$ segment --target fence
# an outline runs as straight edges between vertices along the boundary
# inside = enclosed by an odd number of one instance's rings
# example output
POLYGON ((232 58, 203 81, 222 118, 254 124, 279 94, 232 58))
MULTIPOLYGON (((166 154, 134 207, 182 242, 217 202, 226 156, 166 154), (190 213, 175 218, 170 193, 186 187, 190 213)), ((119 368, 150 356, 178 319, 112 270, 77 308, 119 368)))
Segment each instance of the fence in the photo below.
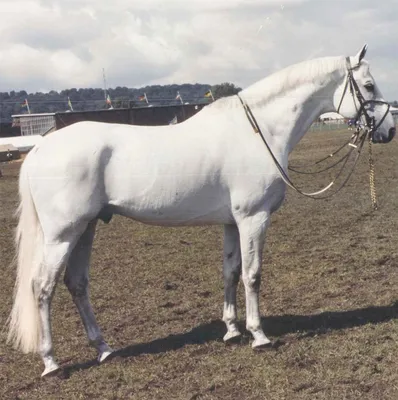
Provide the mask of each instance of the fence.
MULTIPOLYGON (((340 120, 336 120, 321 122, 316 122, 312 124, 309 130, 311 132, 327 131, 344 130, 348 129, 348 124, 342 119, 340 120)), ((395 125, 398 125, 398 112, 394 112, 392 113, 395 123, 395 125)))
POLYGON ((126 109, 112 109, 92 111, 64 112, 36 114, 28 114, 12 115, 14 127, 20 127, 22 136, 31 135, 45 135, 45 134, 80 121, 91 121, 137 125, 166 125, 172 123, 179 123, 191 117, 203 108, 207 104, 191 104, 187 105, 164 106, 150 107, 138 107, 126 109))
POLYGON ((337 120, 321 122, 316 122, 312 124, 309 130, 310 131, 312 132, 317 131, 332 131, 339 130, 348 129, 348 126, 346 122, 342 119, 341 120, 337 120))
POLYGON ((56 127, 55 114, 45 113, 41 114, 29 114, 13 115, 13 126, 19 126, 21 131, 21 136, 32 135, 43 135, 55 129, 56 127))

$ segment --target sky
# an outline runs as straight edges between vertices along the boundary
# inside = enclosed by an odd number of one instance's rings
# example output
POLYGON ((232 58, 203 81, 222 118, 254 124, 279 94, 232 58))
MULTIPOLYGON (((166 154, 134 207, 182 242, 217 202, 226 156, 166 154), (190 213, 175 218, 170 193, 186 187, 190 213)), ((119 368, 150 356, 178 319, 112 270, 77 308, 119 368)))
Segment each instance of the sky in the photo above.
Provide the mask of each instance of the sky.
POLYGON ((213 84, 231 82, 243 88, 286 66, 302 61, 323 56, 355 55, 366 42, 369 46, 366 58, 370 63, 371 71, 385 98, 390 101, 398 99, 398 0, 138 0, 1 0, 0 49, 0 91, 25 90, 30 93, 73 88, 103 87, 103 68, 105 72, 108 87, 124 86, 135 88, 151 85, 191 83, 213 84))

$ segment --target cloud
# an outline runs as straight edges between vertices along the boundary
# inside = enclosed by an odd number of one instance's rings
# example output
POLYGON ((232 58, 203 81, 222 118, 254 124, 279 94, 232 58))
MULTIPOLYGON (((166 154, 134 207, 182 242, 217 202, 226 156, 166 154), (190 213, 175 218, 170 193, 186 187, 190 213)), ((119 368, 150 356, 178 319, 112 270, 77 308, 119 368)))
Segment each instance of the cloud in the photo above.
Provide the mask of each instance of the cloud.
POLYGON ((398 3, 393 0, 385 0, 380 8, 370 0, 336 0, 332 2, 313 0, 170 0, 50 0, 3 0, 0 49, 0 90, 59 90, 72 87, 102 87, 102 68, 106 70, 108 86, 141 87, 149 84, 192 83, 200 82, 213 84, 228 81, 244 87, 283 67, 310 58, 333 55, 354 55, 366 41, 369 45, 367 58, 370 62, 372 72, 385 97, 391 100, 398 98, 398 73, 396 69, 398 58, 398 45, 393 34, 398 21, 398 3))

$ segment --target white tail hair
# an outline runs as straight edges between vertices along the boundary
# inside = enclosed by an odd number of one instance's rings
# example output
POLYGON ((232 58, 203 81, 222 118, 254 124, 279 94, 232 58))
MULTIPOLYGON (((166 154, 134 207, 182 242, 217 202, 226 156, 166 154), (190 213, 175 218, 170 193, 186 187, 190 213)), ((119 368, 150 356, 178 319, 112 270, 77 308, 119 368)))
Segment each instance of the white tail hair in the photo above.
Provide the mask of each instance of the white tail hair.
POLYGON ((22 350, 25 353, 38 351, 40 340, 40 324, 38 299, 35 295, 33 284, 35 278, 39 276, 40 272, 43 255, 43 248, 44 242, 43 233, 31 193, 28 174, 26 170, 27 165, 26 160, 21 167, 19 182, 19 187, 20 203, 17 212, 19 219, 15 237, 17 272, 14 294, 14 302, 8 322, 9 326, 8 341, 13 343, 15 348, 22 350))

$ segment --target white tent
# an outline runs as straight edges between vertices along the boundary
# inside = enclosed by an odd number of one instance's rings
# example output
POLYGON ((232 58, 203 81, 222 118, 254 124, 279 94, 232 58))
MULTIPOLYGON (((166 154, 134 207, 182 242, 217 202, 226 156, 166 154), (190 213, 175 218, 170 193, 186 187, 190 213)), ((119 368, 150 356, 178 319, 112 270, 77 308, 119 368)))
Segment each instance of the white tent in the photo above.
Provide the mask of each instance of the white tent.
POLYGON ((393 114, 397 114, 398 112, 398 108, 396 107, 391 106, 390 109, 390 110, 393 114))
POLYGON ((20 136, 10 137, 0 138, 0 145, 12 145, 18 149, 19 151, 24 152, 28 151, 36 145, 39 141, 43 139, 43 136, 39 135, 28 135, 26 136, 20 136))
POLYGON ((326 119, 333 120, 342 120, 345 118, 340 115, 340 114, 333 112, 329 112, 321 115, 320 118, 322 120, 326 119))

